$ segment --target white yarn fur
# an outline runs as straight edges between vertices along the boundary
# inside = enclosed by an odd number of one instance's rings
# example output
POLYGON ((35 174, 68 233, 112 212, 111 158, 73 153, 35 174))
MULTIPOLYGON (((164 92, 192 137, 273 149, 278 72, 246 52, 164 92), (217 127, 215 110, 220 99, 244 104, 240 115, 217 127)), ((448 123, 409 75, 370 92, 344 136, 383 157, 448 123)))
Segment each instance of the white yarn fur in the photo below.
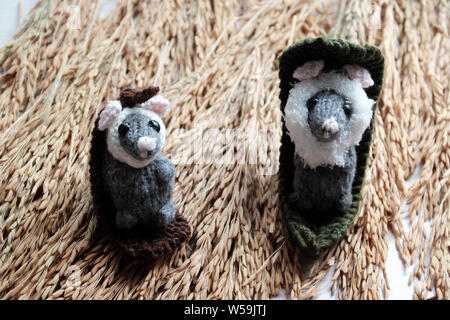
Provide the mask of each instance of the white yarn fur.
POLYGON ((362 135, 369 125, 372 117, 372 107, 376 101, 368 98, 360 83, 356 80, 350 80, 343 74, 332 71, 331 72, 323 73, 316 78, 302 81, 298 83, 290 90, 285 109, 285 120, 288 133, 295 146, 295 152, 303 159, 305 164, 313 169, 319 166, 343 166, 345 153, 353 146, 358 145, 362 137, 362 135), (353 112, 346 128, 341 128, 341 132, 336 140, 328 142, 324 142, 318 141, 311 131, 307 122, 308 114, 308 110, 306 104, 309 99, 317 93, 326 89, 332 89, 349 100, 353 108, 353 112))
POLYGON ((158 122, 160 126, 160 132, 161 148, 164 146, 166 134, 166 129, 164 124, 162 120, 158 115, 151 111, 143 108, 136 107, 134 108, 127 108, 123 109, 119 116, 109 128, 107 135, 107 146, 108 150, 115 159, 122 162, 127 164, 135 168, 141 168, 146 166, 154 159, 152 158, 141 160, 137 159, 125 151, 122 147, 120 143, 118 129, 119 126, 124 120, 128 115, 135 113, 139 113, 146 116, 150 119, 158 122))

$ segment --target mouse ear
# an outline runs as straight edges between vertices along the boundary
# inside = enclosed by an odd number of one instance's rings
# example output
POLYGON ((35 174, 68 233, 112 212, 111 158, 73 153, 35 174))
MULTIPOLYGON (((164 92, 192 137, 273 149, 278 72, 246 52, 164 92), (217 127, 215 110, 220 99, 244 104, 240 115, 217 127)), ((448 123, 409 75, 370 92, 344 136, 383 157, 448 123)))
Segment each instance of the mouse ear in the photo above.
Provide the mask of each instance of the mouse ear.
POLYGON ((166 99, 163 97, 158 95, 153 97, 145 102, 141 104, 141 107, 149 110, 155 113, 159 116, 162 117, 166 115, 170 108, 170 102, 166 99))
POLYGON ((374 84, 374 82, 368 70, 358 65, 344 65, 343 68, 344 74, 351 80, 356 80, 362 84, 360 85, 364 88, 368 88, 374 84))
POLYGON ((309 61, 294 70, 293 77, 301 81, 311 79, 317 77, 320 73, 324 67, 324 62, 323 60, 320 60, 316 61, 309 61))
POLYGON ((101 132, 102 131, 111 126, 120 114, 122 110, 122 108, 121 103, 117 100, 112 101, 108 102, 107 106, 102 110, 100 114, 100 118, 98 124, 98 128, 101 132))

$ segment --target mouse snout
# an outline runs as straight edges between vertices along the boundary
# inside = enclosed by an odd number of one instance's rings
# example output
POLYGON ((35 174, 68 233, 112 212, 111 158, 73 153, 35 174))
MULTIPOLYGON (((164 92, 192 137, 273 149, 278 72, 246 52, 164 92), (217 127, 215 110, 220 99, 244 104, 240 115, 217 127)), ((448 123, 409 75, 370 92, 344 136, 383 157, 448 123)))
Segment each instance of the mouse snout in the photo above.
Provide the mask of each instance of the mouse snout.
POLYGON ((156 139, 145 136, 143 137, 141 137, 138 139, 137 146, 140 152, 145 154, 151 151, 153 151, 156 147, 156 139))
POLYGON ((325 120, 322 125, 323 133, 323 137, 326 139, 330 138, 329 137, 334 135, 338 133, 339 129, 339 125, 335 117, 332 117, 325 120))

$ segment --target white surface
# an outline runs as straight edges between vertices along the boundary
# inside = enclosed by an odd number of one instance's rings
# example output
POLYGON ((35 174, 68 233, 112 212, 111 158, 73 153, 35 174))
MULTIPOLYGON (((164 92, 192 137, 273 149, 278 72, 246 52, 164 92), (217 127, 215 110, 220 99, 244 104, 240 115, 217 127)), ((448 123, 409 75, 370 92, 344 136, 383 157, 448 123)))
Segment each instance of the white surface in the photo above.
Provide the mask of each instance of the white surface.
MULTIPOLYGON (((396 249, 393 235, 390 232, 388 236, 389 242, 389 251, 386 264, 388 279, 391 289, 388 294, 388 299, 412 299, 413 287, 408 285, 408 280, 412 267, 405 268, 399 257, 396 249)), ((3 47, 11 38, 19 26, 19 4, 20 0, 1 0, 0 21, 0 47, 3 47)), ((336 299, 336 297, 331 295, 329 288, 331 287, 331 277, 333 269, 332 268, 320 285, 322 289, 320 293, 315 297, 318 299, 336 299)), ((22 16, 24 20, 26 15, 38 0, 22 0, 22 16)), ((100 15, 102 17, 114 6, 115 0, 106 0, 102 5, 100 15)), ((286 297, 284 290, 277 299, 285 299, 286 297)), ((405 227, 409 226, 408 221, 404 218, 403 220, 405 227)), ((419 170, 413 177, 414 181, 420 173, 419 170)))
MULTIPOLYGON (((16 30, 19 26, 19 0, 0 0, 1 5, 0 16, 0 47, 2 47, 9 41, 16 30)), ((22 0, 22 17, 24 18, 29 11, 34 5, 36 2, 36 0, 22 0)))

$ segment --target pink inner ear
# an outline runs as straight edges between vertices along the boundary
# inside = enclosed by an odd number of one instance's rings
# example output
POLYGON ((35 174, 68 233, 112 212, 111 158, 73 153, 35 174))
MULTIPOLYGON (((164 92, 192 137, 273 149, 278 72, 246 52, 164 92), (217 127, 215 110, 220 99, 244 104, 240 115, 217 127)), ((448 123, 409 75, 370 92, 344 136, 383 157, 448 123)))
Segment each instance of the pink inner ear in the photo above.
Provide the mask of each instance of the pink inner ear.
POLYGON ((320 73, 324 67, 324 62, 323 60, 319 60, 317 61, 309 61, 304 64, 296 69, 293 74, 293 77, 301 81, 311 79, 317 77, 320 73))
POLYGON ((346 76, 351 80, 356 80, 361 83, 362 88, 367 88, 373 85, 375 83, 374 82, 368 70, 358 65, 343 65, 343 70, 346 76))
POLYGON ((163 116, 167 113, 168 109, 167 106, 161 105, 155 105, 151 110, 157 114, 158 115, 162 117, 163 116))
POLYGON ((98 130, 102 131, 111 126, 120 114, 122 110, 122 107, 119 101, 115 100, 116 101, 110 101, 100 114, 100 117, 98 125, 98 130))
POLYGON ((168 113, 170 106, 170 102, 166 99, 161 96, 155 96, 142 104, 141 107, 150 110, 155 113, 159 116, 162 117, 168 113))

